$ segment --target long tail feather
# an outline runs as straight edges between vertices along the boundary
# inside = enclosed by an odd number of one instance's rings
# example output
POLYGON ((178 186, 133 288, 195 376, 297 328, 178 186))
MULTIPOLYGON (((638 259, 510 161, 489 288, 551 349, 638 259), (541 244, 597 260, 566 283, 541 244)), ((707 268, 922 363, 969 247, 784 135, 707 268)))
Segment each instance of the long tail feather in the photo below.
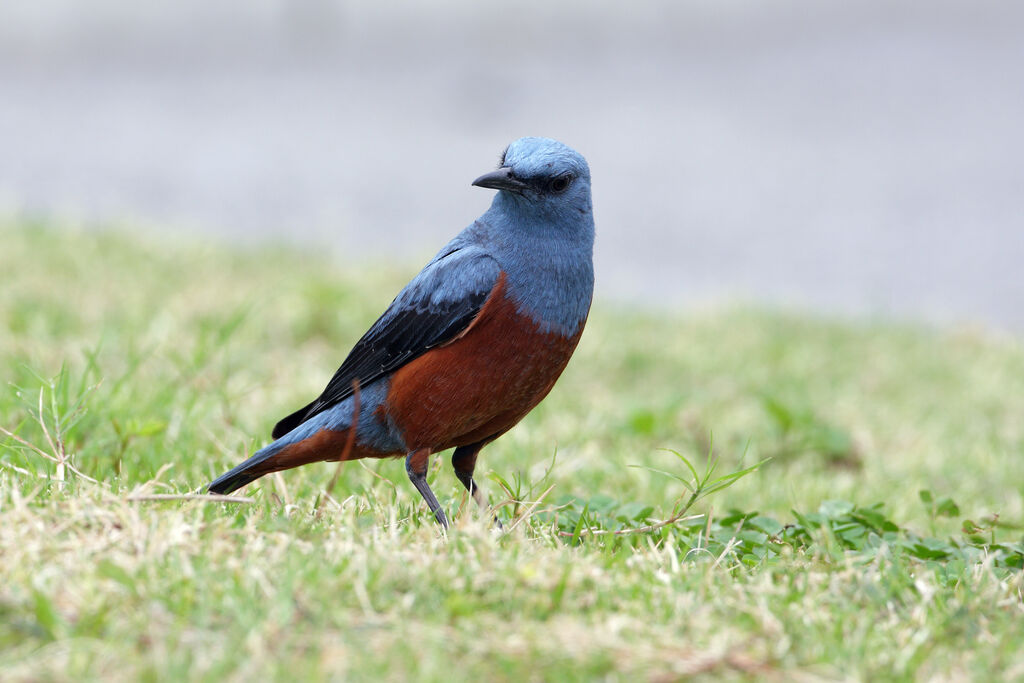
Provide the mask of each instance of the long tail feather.
POLYGON ((272 445, 258 452, 251 457, 219 477, 207 486, 209 492, 217 494, 228 494, 242 487, 267 473, 268 469, 259 467, 272 458, 281 449, 272 447, 272 445))

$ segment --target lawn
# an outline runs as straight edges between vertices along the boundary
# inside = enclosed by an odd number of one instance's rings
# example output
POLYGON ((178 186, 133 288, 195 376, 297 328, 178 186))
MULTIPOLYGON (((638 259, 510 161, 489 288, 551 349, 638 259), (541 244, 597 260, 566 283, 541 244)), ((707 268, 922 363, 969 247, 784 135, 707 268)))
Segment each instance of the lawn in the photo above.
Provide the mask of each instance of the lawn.
POLYGON ((985 679, 1024 677, 1024 344, 1019 337, 972 326, 936 329, 890 321, 841 319, 742 307, 664 315, 597 302, 576 356, 548 399, 519 426, 482 452, 478 478, 506 528, 498 533, 467 499, 444 454, 432 466, 431 485, 455 522, 446 536, 436 525, 397 460, 315 465, 261 479, 227 502, 187 496, 264 444, 274 422, 317 394, 350 347, 414 271, 415 264, 341 264, 319 251, 265 246, 242 248, 8 222, 0 228, 0 369, 0 679, 350 679, 429 680, 671 680, 694 673, 714 678, 985 679))

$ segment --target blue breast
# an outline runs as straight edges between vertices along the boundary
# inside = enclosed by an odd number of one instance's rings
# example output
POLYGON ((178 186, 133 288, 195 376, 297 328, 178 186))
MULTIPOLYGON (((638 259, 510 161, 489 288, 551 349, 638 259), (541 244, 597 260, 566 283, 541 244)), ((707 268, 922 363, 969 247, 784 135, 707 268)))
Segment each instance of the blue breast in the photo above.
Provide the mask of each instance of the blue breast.
POLYGON ((574 336, 586 319, 592 301, 594 282, 593 256, 594 228, 592 213, 573 211, 577 215, 557 217, 531 215, 504 198, 504 193, 499 193, 489 210, 451 242, 447 248, 463 248, 471 246, 485 252, 494 259, 507 276, 508 294, 517 304, 517 310, 537 323, 541 332, 556 332, 568 337, 574 336))

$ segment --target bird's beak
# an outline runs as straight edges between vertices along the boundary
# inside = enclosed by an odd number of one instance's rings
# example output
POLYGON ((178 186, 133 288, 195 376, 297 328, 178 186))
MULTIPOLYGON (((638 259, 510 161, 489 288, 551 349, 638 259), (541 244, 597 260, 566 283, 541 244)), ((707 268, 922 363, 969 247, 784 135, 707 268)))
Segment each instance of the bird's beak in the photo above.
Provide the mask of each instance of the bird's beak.
POLYGON ((503 167, 481 176, 472 182, 472 186, 501 190, 505 190, 516 193, 520 193, 529 186, 513 176, 511 167, 503 167))

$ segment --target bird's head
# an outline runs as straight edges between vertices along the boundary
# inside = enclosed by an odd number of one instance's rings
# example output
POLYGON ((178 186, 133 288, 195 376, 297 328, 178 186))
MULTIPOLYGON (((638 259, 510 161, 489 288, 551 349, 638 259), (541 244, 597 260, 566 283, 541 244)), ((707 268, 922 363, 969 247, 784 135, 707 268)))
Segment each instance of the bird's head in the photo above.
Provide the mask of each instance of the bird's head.
POLYGON ((511 202, 517 208, 548 215, 590 215, 592 211, 589 167, 582 155, 564 144, 548 138, 524 137, 510 144, 503 153, 498 169, 477 178, 472 185, 499 190, 495 203, 511 202))

